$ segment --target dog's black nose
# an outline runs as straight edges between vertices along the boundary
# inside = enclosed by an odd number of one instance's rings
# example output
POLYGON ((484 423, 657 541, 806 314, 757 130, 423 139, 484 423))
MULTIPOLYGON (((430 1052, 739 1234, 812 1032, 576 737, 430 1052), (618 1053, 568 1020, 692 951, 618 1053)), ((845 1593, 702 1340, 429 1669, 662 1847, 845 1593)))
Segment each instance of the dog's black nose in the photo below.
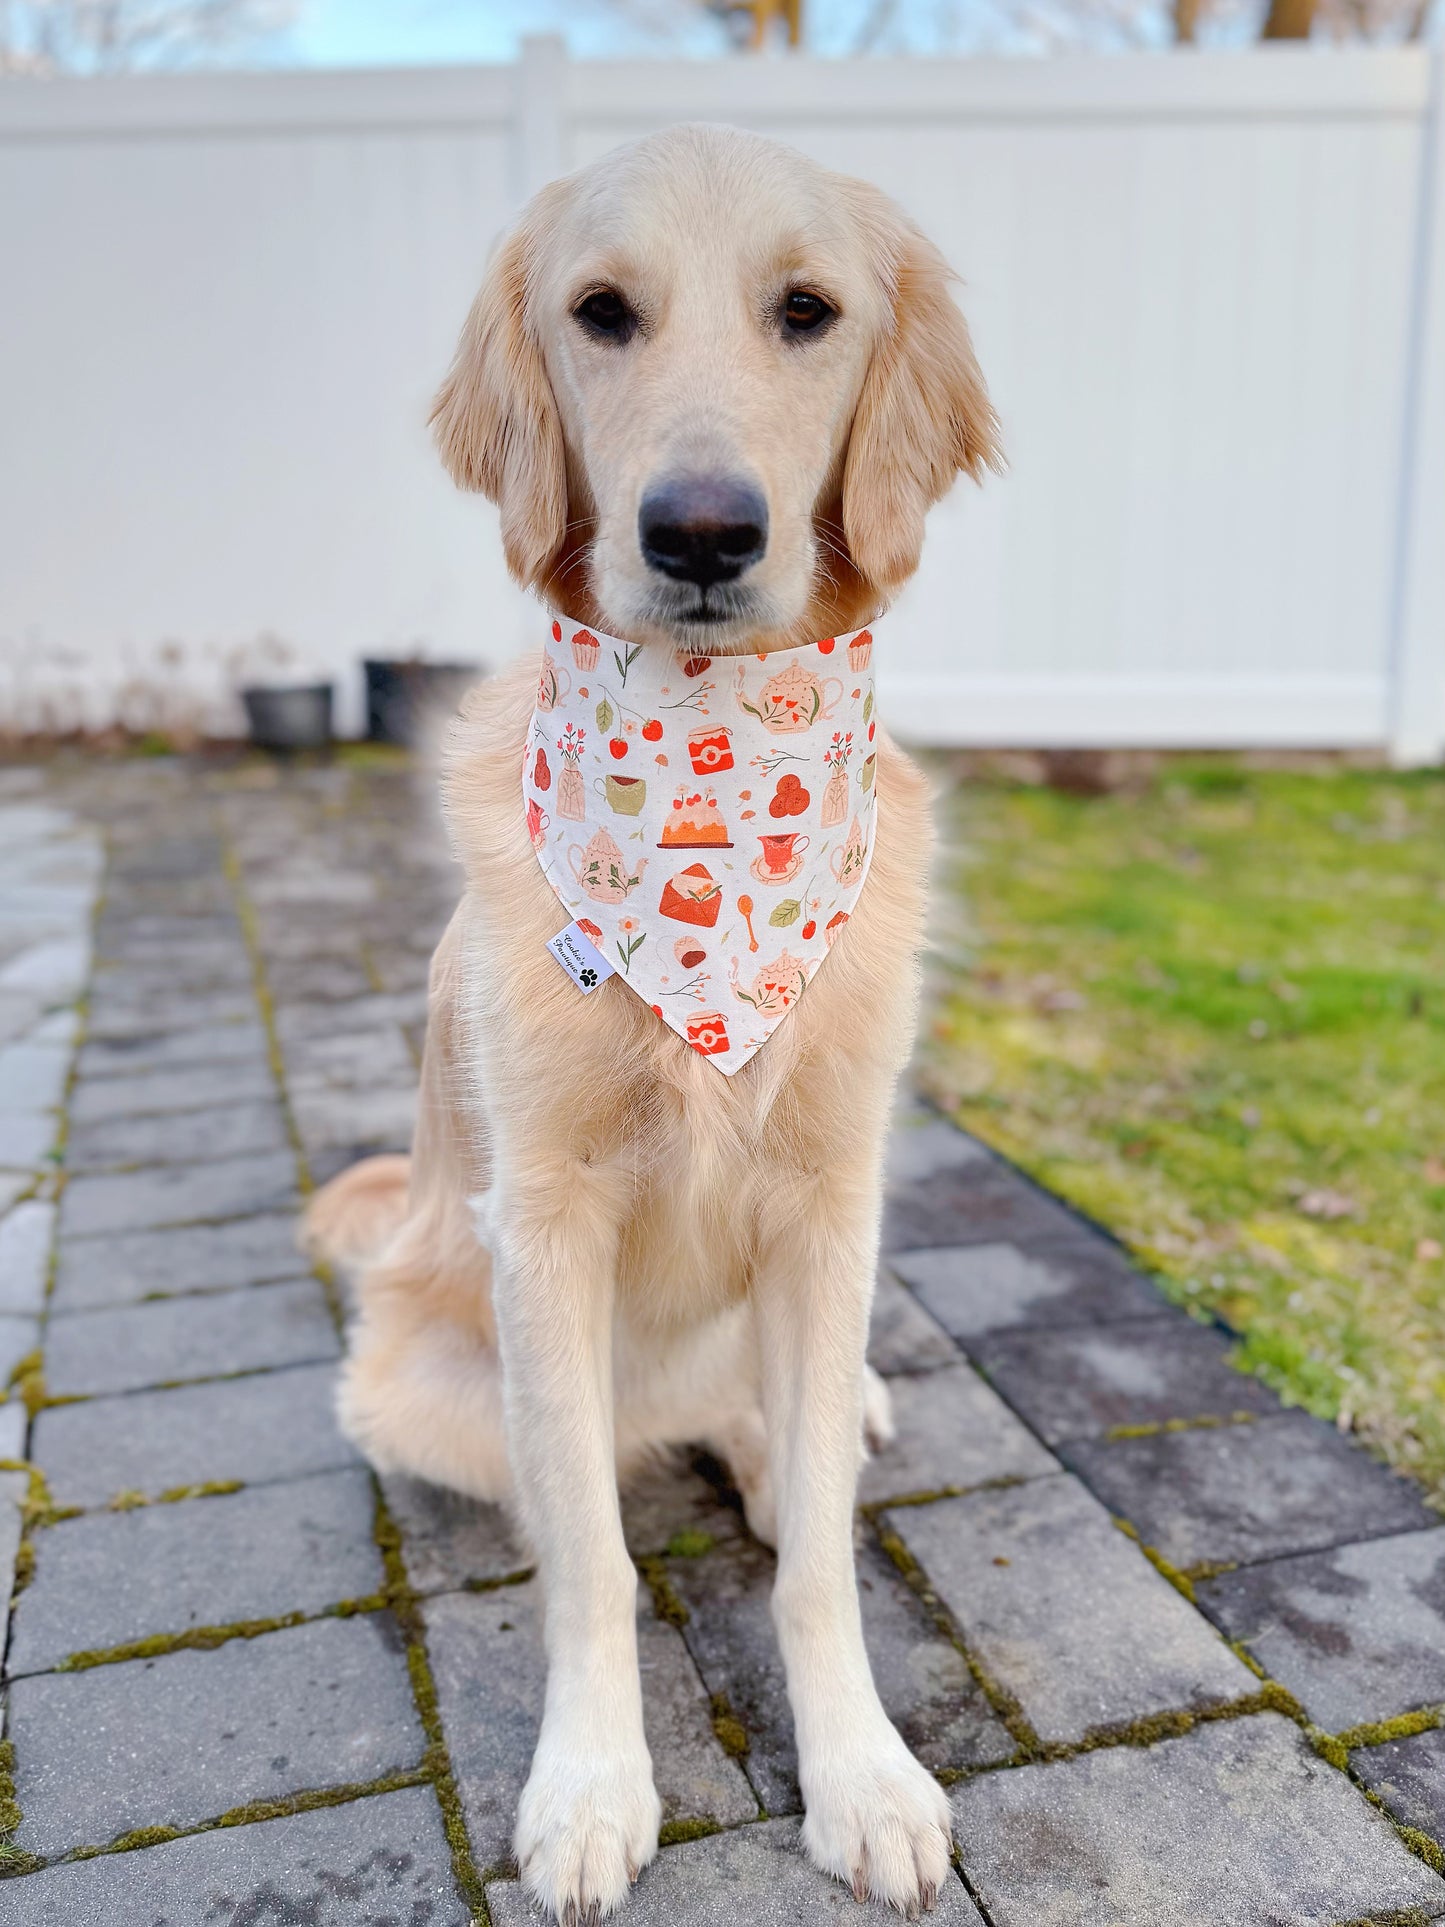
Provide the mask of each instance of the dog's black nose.
POLYGON ((646 493, 639 510, 639 541, 647 565, 672 579, 693 582, 703 588, 735 579, 764 556, 769 518, 766 502, 756 487, 739 479, 699 477, 674 480, 657 485, 646 493))

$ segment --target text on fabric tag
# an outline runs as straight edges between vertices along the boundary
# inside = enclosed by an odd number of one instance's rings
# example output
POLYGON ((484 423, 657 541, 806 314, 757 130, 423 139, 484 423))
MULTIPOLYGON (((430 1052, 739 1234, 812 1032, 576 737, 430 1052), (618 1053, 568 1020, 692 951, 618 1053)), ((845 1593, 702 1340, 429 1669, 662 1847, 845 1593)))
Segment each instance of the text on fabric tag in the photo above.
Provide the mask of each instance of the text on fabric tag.
POLYGON ((584 994, 588 994, 615 973, 575 920, 548 942, 545 946, 584 994))

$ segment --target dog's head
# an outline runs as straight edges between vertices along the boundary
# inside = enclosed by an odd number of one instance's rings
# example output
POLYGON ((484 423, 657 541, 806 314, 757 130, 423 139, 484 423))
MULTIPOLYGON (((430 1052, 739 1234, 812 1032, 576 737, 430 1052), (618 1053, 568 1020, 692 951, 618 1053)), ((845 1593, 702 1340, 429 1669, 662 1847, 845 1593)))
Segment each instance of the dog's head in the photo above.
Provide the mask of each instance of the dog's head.
POLYGON ((975 478, 999 462, 996 421, 941 254, 876 188, 825 171, 786 147, 729 129, 689 125, 643 141, 543 190, 497 251, 432 414, 439 447, 455 481, 498 502, 509 568, 575 617, 638 640, 660 639, 722 652, 767 640, 796 641, 868 621, 917 567, 926 512, 962 469, 975 478))

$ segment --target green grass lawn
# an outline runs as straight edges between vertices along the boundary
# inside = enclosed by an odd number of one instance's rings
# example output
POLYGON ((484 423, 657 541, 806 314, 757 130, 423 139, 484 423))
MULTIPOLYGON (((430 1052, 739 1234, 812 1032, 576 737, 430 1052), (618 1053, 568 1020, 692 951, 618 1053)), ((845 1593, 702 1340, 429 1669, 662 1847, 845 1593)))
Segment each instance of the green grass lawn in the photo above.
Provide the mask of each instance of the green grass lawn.
POLYGON ((1395 1463, 1416 1472, 1445 1507, 1445 773, 1268 771, 1205 759, 1171 761, 1138 793, 1083 797, 998 781, 964 782, 945 796, 946 873, 966 905, 966 935, 936 1008, 927 1072, 957 1119, 1119 1235, 1180 1302, 1220 1315, 1242 1335, 1238 1358, 1291 1400, 1357 1431, 1395 1463))

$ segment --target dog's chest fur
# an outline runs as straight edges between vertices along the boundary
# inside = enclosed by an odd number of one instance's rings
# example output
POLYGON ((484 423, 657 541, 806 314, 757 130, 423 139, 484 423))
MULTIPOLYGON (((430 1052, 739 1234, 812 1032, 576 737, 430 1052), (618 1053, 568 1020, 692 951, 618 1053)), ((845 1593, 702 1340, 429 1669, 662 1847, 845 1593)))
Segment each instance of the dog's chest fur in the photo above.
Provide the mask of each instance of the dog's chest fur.
MULTIPOLYGON (((869 879, 851 920, 799 1003, 755 1058, 730 1078, 692 1051, 621 981, 584 998, 544 949, 567 918, 536 861, 522 814, 520 765, 536 670, 524 662, 474 691, 452 733, 443 790, 448 823, 468 880, 459 938, 462 1058, 496 1140, 491 1154, 529 1172, 545 1168, 608 1192, 620 1223, 618 1287, 648 1317, 689 1322, 745 1293, 759 1237, 797 1214, 826 1213, 833 1190, 873 1185, 892 1083, 907 1055, 914 1027, 930 840, 925 779, 887 739, 880 740, 878 832, 869 879)), ((491 1183, 485 1156, 479 1156, 478 1186, 491 1183)))

